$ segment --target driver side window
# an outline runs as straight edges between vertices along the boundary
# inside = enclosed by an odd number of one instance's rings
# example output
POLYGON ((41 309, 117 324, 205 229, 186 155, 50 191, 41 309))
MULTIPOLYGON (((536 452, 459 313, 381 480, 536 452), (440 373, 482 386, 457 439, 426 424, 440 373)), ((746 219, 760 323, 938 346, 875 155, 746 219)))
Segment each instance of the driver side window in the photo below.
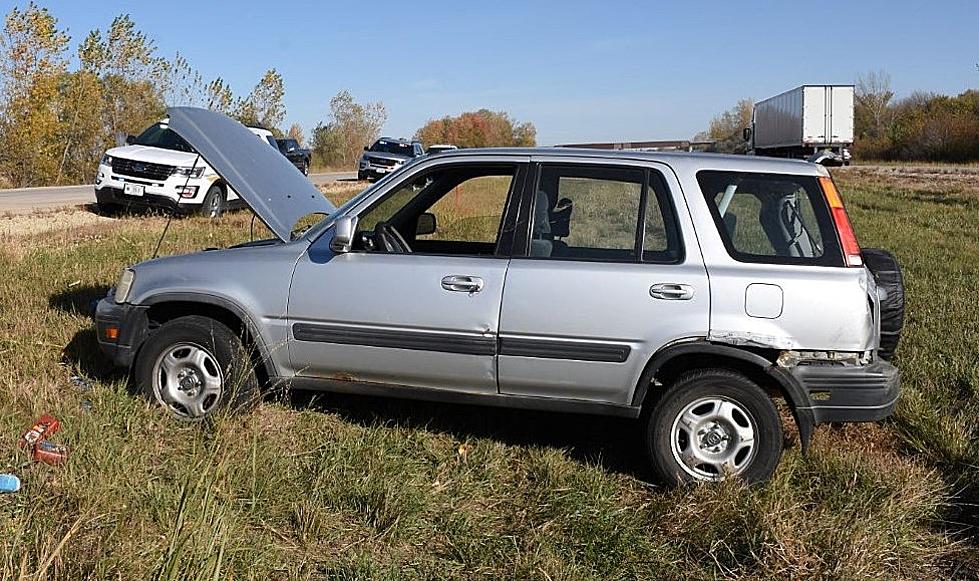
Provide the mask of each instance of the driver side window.
POLYGON ((505 207, 512 190, 516 169, 515 165, 491 165, 476 167, 449 167, 422 174, 408 182, 402 184, 359 218, 355 249, 377 252, 401 252, 385 242, 385 237, 400 236, 411 253, 463 255, 494 255, 498 241, 505 207))

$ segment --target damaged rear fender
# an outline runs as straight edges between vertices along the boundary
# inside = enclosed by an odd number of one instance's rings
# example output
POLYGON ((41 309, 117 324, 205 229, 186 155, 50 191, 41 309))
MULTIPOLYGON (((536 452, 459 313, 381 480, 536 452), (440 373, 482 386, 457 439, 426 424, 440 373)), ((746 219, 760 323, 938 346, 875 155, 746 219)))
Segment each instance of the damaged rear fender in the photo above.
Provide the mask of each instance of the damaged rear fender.
POLYGON ((807 451, 811 435, 815 424, 808 394, 786 369, 777 366, 775 362, 757 353, 733 346, 716 344, 703 341, 693 341, 667 346, 656 353, 646 365, 634 392, 632 406, 642 407, 646 402, 655 403, 655 392, 651 397, 650 389, 662 384, 673 374, 699 368, 726 367, 743 373, 763 387, 773 388, 783 395, 791 408, 800 434, 800 440, 803 452, 807 451))

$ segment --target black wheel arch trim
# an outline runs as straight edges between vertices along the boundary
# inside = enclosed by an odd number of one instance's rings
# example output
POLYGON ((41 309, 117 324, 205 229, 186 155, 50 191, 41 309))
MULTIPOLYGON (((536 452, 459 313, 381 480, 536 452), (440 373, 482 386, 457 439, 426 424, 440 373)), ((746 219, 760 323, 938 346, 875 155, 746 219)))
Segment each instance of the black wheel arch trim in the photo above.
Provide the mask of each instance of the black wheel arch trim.
POLYGON ((735 359, 755 366, 778 384, 784 393, 792 410, 800 435, 800 440, 803 453, 807 452, 815 423, 815 419, 811 407, 811 402, 807 392, 789 372, 776 366, 773 362, 756 353, 735 347, 711 343, 701 340, 696 340, 671 344, 661 349, 647 362, 633 396, 632 405, 638 407, 643 405, 653 380, 661 369, 672 360, 678 357, 688 355, 710 355, 735 359))
POLYGON ((140 305, 148 307, 169 302, 199 303, 223 308, 229 311, 241 320, 254 343, 270 377, 275 377, 279 375, 278 370, 259 328, 245 309, 234 301, 226 297, 207 293, 181 291, 179 292, 166 292, 154 294, 140 301, 140 305))

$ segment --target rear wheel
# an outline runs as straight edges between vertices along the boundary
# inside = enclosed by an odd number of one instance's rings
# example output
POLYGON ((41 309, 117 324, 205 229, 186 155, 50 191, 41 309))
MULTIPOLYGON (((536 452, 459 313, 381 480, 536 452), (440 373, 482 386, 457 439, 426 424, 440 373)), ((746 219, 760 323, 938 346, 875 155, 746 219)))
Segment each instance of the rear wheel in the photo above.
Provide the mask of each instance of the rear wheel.
POLYGON ((780 459, 783 446, 782 426, 776 409, 771 399, 761 388, 741 374, 729 370, 712 369, 688 372, 682 375, 669 386, 657 404, 646 416, 645 436, 647 453, 657 477, 668 483, 713 482, 735 475, 750 483, 766 481, 772 475, 780 459))
POLYGON ((897 347, 903 327, 905 305, 903 276, 899 265, 895 257, 883 249, 862 249, 862 256, 865 263, 872 273, 878 286, 885 290, 886 296, 880 303, 880 340, 878 353, 881 358, 889 360, 893 357, 897 347))
POLYGON ((201 215, 208 218, 215 219, 219 218, 223 213, 225 205, 225 196, 221 187, 217 185, 212 185, 207 192, 203 201, 200 211, 201 215))
POLYGON ((258 382, 249 356, 241 341, 227 326, 210 318, 199 316, 185 316, 165 323, 152 334, 140 350, 134 370, 137 385, 147 398, 159 404, 176 417, 189 420, 201 420, 221 409, 236 411, 249 407, 257 402, 259 391, 258 382))

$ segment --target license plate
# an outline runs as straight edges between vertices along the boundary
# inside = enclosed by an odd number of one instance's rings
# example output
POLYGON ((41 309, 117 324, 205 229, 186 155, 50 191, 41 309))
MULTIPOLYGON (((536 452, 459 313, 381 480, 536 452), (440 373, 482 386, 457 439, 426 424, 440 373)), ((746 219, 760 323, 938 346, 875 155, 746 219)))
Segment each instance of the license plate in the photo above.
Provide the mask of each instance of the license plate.
POLYGON ((141 184, 124 183, 124 194, 128 195, 137 196, 143 196, 145 191, 145 186, 141 184))

